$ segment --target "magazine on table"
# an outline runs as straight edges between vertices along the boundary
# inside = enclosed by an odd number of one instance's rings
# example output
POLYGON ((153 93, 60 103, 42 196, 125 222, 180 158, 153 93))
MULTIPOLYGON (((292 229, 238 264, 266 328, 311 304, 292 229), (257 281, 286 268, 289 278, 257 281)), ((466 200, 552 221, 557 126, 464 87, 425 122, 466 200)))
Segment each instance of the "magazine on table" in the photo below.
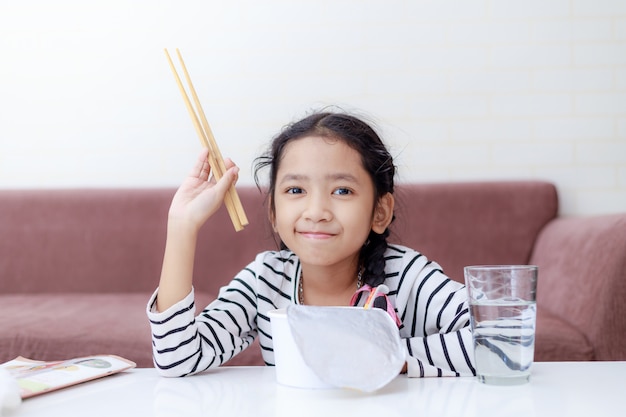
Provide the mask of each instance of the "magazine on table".
POLYGON ((21 398, 27 398, 118 373, 135 367, 136 363, 115 355, 97 355, 58 361, 38 361, 22 357, 18 357, 10 361, 0 364, 0 368, 4 369, 17 380, 19 386, 21 398))

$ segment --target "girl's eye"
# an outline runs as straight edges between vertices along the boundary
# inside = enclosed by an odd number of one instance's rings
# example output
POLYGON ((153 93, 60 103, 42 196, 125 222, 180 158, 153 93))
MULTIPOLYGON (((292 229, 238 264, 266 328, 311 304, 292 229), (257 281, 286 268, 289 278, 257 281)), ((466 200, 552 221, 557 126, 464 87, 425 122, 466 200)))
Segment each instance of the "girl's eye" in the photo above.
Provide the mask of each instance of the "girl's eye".
POLYGON ((346 188, 337 188, 333 193, 333 194, 338 195, 348 195, 352 194, 352 191, 350 189, 346 188))
POLYGON ((303 193, 303 189, 302 189, 298 187, 291 187, 286 190, 287 195, 288 194, 299 194, 303 193))

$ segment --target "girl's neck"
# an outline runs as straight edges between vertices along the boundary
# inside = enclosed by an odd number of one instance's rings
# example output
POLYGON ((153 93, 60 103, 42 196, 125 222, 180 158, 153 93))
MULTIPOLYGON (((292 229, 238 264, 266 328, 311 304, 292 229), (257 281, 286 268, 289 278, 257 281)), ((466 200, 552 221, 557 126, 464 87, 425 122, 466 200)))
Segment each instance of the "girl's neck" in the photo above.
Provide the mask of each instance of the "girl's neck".
POLYGON ((309 305, 321 305, 332 306, 349 305, 351 297, 362 283, 359 277, 358 267, 355 265, 345 268, 308 266, 302 265, 298 291, 300 302, 309 305))

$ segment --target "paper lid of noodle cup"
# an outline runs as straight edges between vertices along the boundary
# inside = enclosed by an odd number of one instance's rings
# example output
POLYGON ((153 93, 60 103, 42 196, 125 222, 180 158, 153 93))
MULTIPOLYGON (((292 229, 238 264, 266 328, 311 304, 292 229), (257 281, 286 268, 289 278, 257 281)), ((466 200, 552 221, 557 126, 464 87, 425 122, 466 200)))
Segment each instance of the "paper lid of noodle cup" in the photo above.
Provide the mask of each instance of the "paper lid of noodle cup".
POLYGON ((405 362, 405 354, 397 326, 386 311, 376 308, 310 306, 292 305, 287 308, 287 317, 294 340, 306 365, 323 381, 331 386, 354 389, 366 392, 370 392, 380 389, 398 376, 405 362))

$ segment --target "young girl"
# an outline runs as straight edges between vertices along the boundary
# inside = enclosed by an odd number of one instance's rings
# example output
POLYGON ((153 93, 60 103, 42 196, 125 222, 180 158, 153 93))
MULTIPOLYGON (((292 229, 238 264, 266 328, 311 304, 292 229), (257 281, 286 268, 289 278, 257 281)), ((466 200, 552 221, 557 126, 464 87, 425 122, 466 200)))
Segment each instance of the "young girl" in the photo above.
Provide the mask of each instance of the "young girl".
POLYGON ((269 203, 271 224, 281 240, 281 250, 263 252, 237 275, 199 315, 195 316, 192 270, 198 230, 221 205, 228 187, 236 181, 238 169, 230 160, 225 161, 228 169, 219 182, 211 178, 206 151, 202 152, 194 169, 175 194, 169 211, 165 252, 159 287, 148 303, 148 313, 152 330, 154 362, 159 372, 167 376, 184 376, 219 366, 247 347, 258 335, 265 364, 274 365, 272 337, 268 311, 294 304, 341 306, 348 305, 363 306, 371 289, 383 283, 390 289, 380 304, 394 316, 406 345, 406 372, 411 376, 474 375, 471 334, 465 287, 448 278, 438 265, 412 249, 388 243, 389 226, 394 218, 394 181, 395 167, 391 156, 374 130, 356 117, 347 114, 324 112, 313 114, 285 128, 273 141, 269 152, 257 160, 255 175, 257 182, 260 169, 269 167, 269 203))

